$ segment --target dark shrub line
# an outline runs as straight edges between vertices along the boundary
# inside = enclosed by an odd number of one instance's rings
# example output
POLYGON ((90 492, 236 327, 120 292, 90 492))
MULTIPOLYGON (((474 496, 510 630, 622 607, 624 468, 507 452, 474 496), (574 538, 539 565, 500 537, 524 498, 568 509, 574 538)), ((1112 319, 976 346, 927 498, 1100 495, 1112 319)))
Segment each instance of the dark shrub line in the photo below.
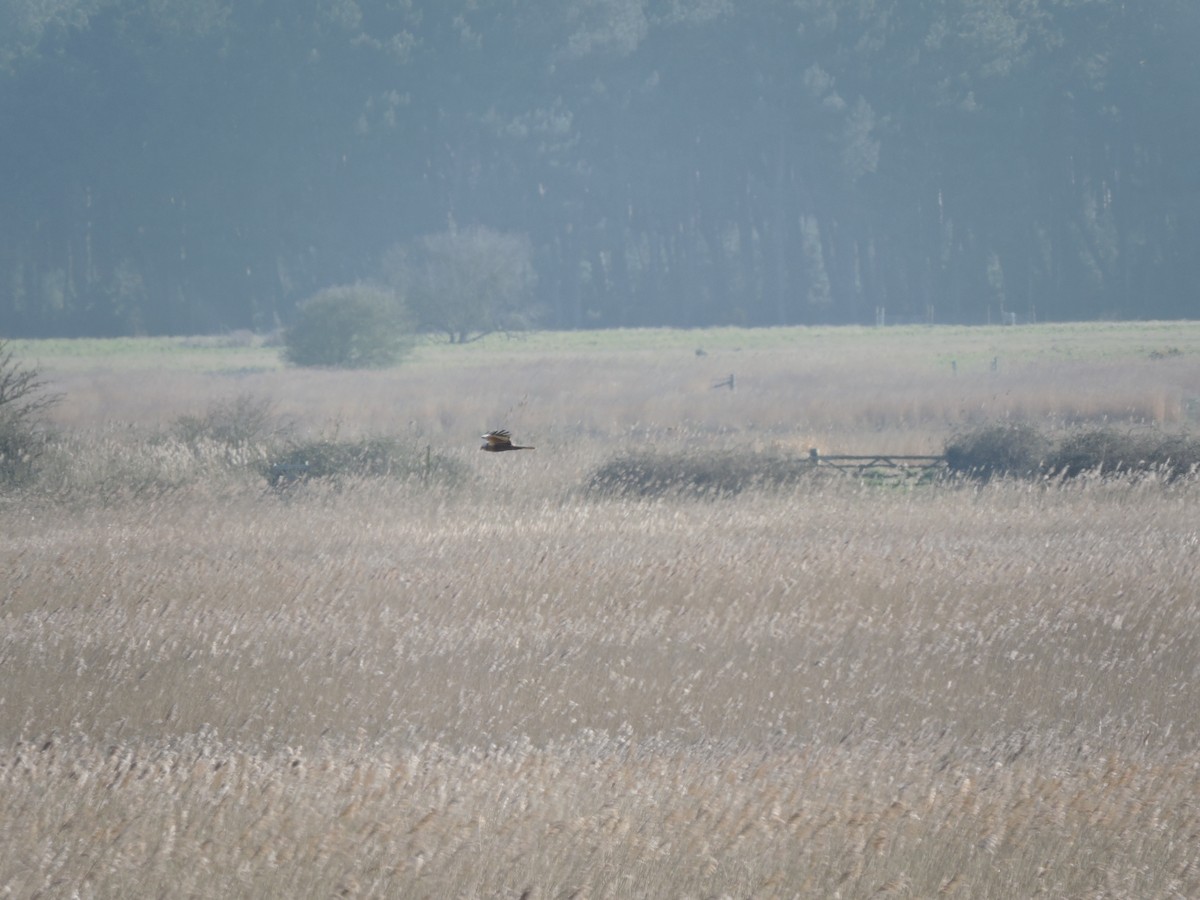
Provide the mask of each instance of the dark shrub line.
MULTIPOLYGON (((983 481, 998 477, 1039 478, 1051 477, 1070 478, 1088 472, 1111 474, 1156 473, 1172 479, 1200 470, 1200 440, 1184 435, 1123 432, 1112 429, 1093 429, 1069 433, 1055 440, 1028 424, 997 424, 954 435, 945 445, 946 471, 949 475, 983 481)), ((753 488, 778 488, 827 469, 816 467, 808 456, 729 451, 700 453, 649 451, 626 453, 595 468, 585 484, 588 493, 643 497, 679 496, 710 497, 734 495, 753 488)))
POLYGON ((694 496, 734 495, 755 487, 777 487, 795 482, 812 470, 812 464, 807 456, 793 458, 780 455, 729 451, 698 454, 647 451, 623 455, 602 465, 593 472, 587 483, 589 493, 660 496, 672 494, 694 496))
POLYGON ((1166 434, 1150 431, 1123 431, 1111 428, 1096 428, 1073 431, 1053 440, 1029 424, 1001 424, 988 426, 953 436, 946 444, 945 452, 948 469, 953 473, 984 480, 999 476, 1072 478, 1087 472, 1102 474, 1158 473, 1170 480, 1200 470, 1200 440, 1185 434, 1166 434))
POLYGON ((449 486, 462 483, 468 476, 468 468, 462 461, 432 451, 430 447, 420 450, 412 447, 410 443, 392 437, 369 437, 356 440, 338 440, 324 439, 293 444, 262 467, 262 473, 272 488, 283 489, 313 479, 379 478, 384 477, 403 479, 419 478, 426 483, 435 483, 449 486))

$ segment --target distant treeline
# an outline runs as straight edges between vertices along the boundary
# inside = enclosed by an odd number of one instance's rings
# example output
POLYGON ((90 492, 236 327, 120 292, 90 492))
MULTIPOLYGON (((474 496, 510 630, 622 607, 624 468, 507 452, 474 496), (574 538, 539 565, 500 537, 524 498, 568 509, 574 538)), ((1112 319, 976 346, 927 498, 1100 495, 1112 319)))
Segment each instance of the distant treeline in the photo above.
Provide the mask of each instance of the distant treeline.
POLYGON ((0 336, 196 333, 287 323, 298 302, 329 286, 387 278, 388 265, 427 237, 480 226, 530 248, 534 287, 519 321, 557 328, 662 325, 943 322, 1196 317, 1200 279, 1200 7, 1192 0, 1127 3, 1120 0, 596 0, 155 0, 1 0, 0 25, 0 336))

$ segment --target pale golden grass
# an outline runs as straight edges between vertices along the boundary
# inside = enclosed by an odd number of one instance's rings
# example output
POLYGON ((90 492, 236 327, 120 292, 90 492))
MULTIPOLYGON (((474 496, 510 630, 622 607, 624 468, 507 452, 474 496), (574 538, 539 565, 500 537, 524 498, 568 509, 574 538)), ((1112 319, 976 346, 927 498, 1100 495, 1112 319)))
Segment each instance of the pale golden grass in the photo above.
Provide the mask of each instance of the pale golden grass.
MULTIPOLYGON (((197 454, 144 435, 217 391, 201 376, 179 376, 179 398, 129 384, 131 428, 62 422, 102 485, 127 447, 130 471, 151 470, 153 490, 8 497, 0 507, 0 894, 21 896, 772 897, 1184 897, 1200 895, 1200 539, 1194 481, 1120 480, 887 488, 837 478, 715 501, 598 499, 579 491, 591 466, 627 445, 708 439, 723 447, 802 446, 819 427, 768 419, 769 405, 750 389, 708 393, 707 374, 669 377, 665 362, 626 358, 620 374, 590 356, 540 372, 531 360, 491 368, 484 358, 463 370, 279 379, 280 401, 311 396, 313 428, 343 400, 344 429, 415 428, 474 472, 458 491, 378 480, 273 493, 233 471, 215 447, 197 454), (540 449, 501 457, 476 451, 475 427, 505 424, 540 449), (384 408, 406 376, 426 386, 434 416, 384 408), (529 400, 496 422, 504 378, 525 379, 529 400), (664 378, 662 400, 644 382, 664 378)), ((936 446, 946 404, 921 426, 869 425, 864 384, 888 390, 881 373, 844 371, 849 394, 824 406, 828 432, 873 451, 936 446)), ((773 401, 795 410, 782 360, 760 372, 773 401)), ((907 367, 891 397, 937 387, 907 367)), ((1053 385, 1055 416, 1073 393, 1065 373, 1053 385)))
POLYGON ((1120 333, 1101 328, 1078 333, 1069 326, 1046 326, 1035 329, 936 329, 887 332, 792 329, 761 347, 747 346, 756 333, 692 332, 689 344, 625 350, 616 345, 589 352, 555 350, 551 336, 530 343, 502 341, 495 350, 427 346, 413 363, 383 372, 287 370, 199 373, 164 363, 160 368, 79 370, 46 368, 54 387, 66 394, 53 416, 58 425, 75 430, 108 427, 115 422, 147 428, 165 428, 179 416, 241 393, 271 399, 279 415, 309 432, 339 429, 344 435, 372 431, 412 434, 447 447, 463 446, 464 435, 499 426, 556 440, 633 437, 670 440, 680 432, 802 445, 817 445, 827 452, 877 452, 880 432, 887 431, 890 452, 940 452, 942 439, 953 426, 1007 418, 1024 418, 1055 424, 1108 421, 1176 427, 1187 423, 1200 390, 1200 329, 1180 326, 1178 340, 1189 352, 1157 359, 1172 332, 1146 326, 1127 335, 1125 352, 1110 359, 1120 333), (736 391, 711 388, 732 373, 736 376, 736 391), (696 357, 690 343, 709 345, 704 357, 696 357))
POLYGON ((867 896, 885 887, 923 897, 959 884, 965 896, 1186 896, 1200 889, 1200 757, 1197 750, 1200 542, 1190 487, 1096 482, 1048 490, 1021 485, 901 492, 834 483, 732 501, 633 503, 521 496, 538 478, 531 467, 468 497, 435 498, 379 485, 277 498, 138 500, 70 514, 47 508, 12 509, 1 548, 8 577, 3 608, 3 881, 14 894, 325 896, 355 889, 366 895, 517 896, 525 889, 619 896, 867 896))

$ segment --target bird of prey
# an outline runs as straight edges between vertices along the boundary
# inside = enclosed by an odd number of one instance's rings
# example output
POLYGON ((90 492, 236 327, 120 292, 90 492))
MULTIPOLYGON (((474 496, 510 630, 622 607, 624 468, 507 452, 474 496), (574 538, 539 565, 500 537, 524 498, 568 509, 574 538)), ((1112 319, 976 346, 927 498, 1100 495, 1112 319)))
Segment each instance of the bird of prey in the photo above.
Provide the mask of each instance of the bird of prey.
POLYGON ((512 443, 510 432, 506 430, 494 430, 482 435, 485 442, 480 449, 491 452, 499 452, 513 450, 536 449, 533 447, 516 445, 512 443))

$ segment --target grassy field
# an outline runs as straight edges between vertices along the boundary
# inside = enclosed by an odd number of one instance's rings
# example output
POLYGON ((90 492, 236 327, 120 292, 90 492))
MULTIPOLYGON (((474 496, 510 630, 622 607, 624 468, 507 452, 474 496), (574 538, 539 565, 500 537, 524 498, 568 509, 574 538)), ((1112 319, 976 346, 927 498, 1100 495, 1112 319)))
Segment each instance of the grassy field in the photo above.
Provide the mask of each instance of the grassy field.
POLYGON ((1019 417, 1056 426, 1102 421, 1184 427, 1200 416, 1200 324, 1171 322, 990 328, 825 328, 605 331, 489 338, 466 346, 422 345, 409 363, 392 370, 362 373, 287 370, 279 363, 278 352, 246 336, 217 339, 13 342, 19 355, 41 366, 64 396, 54 421, 73 431, 136 427, 158 429, 217 400, 245 393, 271 400, 280 416, 310 431, 375 432, 409 435, 448 449, 472 444, 469 436, 500 423, 555 443, 652 437, 670 441, 695 430, 709 440, 736 434, 736 441, 785 439, 831 452, 939 452, 949 430, 967 424, 1019 417), (737 391, 712 389, 733 374, 737 391))
POLYGON ((650 447, 707 452, 937 452, 954 429, 1009 418, 1052 428, 1103 421, 1124 428, 1194 429, 1200 386, 1200 325, 1148 323, 1003 329, 837 329, 544 335, 420 349, 409 365, 379 373, 291 372, 272 362, 269 348, 166 341, 110 353, 99 343, 21 345, 65 398, 52 414, 57 443, 38 486, 0 497, 0 891, 7 896, 765 897, 1200 897, 1200 522, 1194 477, 888 486, 832 476, 720 498, 596 496, 584 490, 591 471, 620 453, 650 447), (287 436, 387 434, 456 462, 454 480, 361 478, 270 492, 254 465, 278 434, 233 449, 182 440, 178 419, 246 394, 266 400, 287 436), (499 455, 478 453, 480 429, 503 425, 537 451, 499 455), (737 390, 711 388, 733 372, 737 390))

